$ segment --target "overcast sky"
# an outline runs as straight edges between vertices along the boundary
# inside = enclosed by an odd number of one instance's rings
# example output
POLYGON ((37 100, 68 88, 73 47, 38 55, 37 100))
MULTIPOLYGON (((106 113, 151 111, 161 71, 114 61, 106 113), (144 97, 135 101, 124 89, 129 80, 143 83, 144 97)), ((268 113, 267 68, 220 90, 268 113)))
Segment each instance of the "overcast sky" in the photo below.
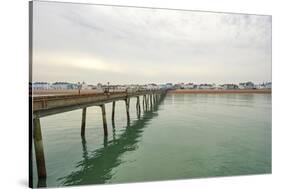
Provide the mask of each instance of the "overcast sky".
POLYGON ((140 8, 104 6, 66 3, 42 2, 34 1, 33 28, 33 81, 45 81, 49 82, 62 81, 75 82, 82 81, 93 84, 109 82, 113 84, 144 83, 188 82, 203 83, 236 83, 244 81, 251 81, 256 82, 271 81, 271 17, 267 16, 217 13, 140 8))

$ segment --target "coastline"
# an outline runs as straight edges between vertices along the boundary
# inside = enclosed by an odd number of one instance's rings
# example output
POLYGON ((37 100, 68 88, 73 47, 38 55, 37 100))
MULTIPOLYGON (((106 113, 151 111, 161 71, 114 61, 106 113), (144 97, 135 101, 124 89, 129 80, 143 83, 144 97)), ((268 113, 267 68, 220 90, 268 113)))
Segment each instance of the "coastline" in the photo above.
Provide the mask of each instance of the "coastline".
POLYGON ((168 94, 239 94, 243 93, 260 94, 271 94, 272 92, 272 90, 270 89, 236 89, 232 90, 222 89, 175 89, 177 90, 172 90, 168 91, 168 94))

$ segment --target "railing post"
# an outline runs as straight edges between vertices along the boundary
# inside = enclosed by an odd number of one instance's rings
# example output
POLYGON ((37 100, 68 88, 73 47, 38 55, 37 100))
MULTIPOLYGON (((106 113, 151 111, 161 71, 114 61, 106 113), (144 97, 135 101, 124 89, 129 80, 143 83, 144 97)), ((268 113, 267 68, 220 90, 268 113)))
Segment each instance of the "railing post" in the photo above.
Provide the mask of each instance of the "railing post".
POLYGON ((34 145, 35 153, 37 168, 38 177, 41 178, 46 178, 47 175, 46 170, 45 160, 44 153, 42 137, 40 121, 39 118, 34 118, 33 121, 33 133, 34 145))
POLYGON ((85 136, 85 132, 86 118, 86 107, 82 109, 82 115, 81 130, 81 136, 84 137, 85 136))
POLYGON ((107 126, 106 117, 105 105, 103 104, 99 107, 101 107, 102 113, 103 124, 104 134, 106 136, 108 136, 107 126))

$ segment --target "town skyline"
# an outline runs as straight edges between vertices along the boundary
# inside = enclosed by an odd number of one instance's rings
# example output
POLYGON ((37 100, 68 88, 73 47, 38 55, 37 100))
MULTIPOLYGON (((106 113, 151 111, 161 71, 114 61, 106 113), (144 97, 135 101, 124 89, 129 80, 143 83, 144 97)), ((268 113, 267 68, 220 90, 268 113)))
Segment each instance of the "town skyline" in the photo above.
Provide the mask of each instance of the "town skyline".
POLYGON ((72 83, 78 84, 76 83, 82 83, 94 85, 100 84, 107 85, 108 83, 111 85, 141 85, 152 84, 156 84, 158 85, 170 83, 173 84, 190 84, 188 83, 197 84, 214 84, 218 85, 227 84, 237 84, 241 83, 252 82, 255 84, 259 84, 272 82, 271 80, 269 81, 256 82, 250 81, 231 82, 223 82, 219 83, 211 82, 195 82, 189 81, 183 82, 185 81, 173 82, 168 82, 170 81, 158 83, 156 82, 138 83, 131 82, 125 83, 117 83, 108 81, 106 82, 97 82, 99 81, 94 82, 78 81, 69 81, 63 80, 65 81, 32 81, 32 83, 44 82, 52 84, 51 83, 61 82, 72 83))

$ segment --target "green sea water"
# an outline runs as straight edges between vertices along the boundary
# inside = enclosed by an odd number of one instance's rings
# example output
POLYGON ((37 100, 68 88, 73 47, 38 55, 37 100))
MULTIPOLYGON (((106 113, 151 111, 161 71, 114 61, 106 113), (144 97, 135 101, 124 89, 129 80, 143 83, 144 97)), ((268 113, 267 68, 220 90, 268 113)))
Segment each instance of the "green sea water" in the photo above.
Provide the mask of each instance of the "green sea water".
POLYGON ((193 178, 271 173, 271 94, 168 94, 160 104, 145 112, 141 111, 141 117, 137 118, 136 107, 136 99, 131 99, 130 106, 130 124, 127 121, 124 101, 117 101, 116 106, 114 129, 111 120, 111 104, 106 104, 107 121, 109 137, 103 137, 102 119, 100 107, 91 107, 87 109, 86 126, 86 137, 81 139, 80 132, 82 110, 78 110, 46 117, 40 119, 48 178, 38 182, 35 158, 33 158, 33 164, 34 186, 42 186, 46 187, 113 183, 138 182, 150 181, 193 178))

